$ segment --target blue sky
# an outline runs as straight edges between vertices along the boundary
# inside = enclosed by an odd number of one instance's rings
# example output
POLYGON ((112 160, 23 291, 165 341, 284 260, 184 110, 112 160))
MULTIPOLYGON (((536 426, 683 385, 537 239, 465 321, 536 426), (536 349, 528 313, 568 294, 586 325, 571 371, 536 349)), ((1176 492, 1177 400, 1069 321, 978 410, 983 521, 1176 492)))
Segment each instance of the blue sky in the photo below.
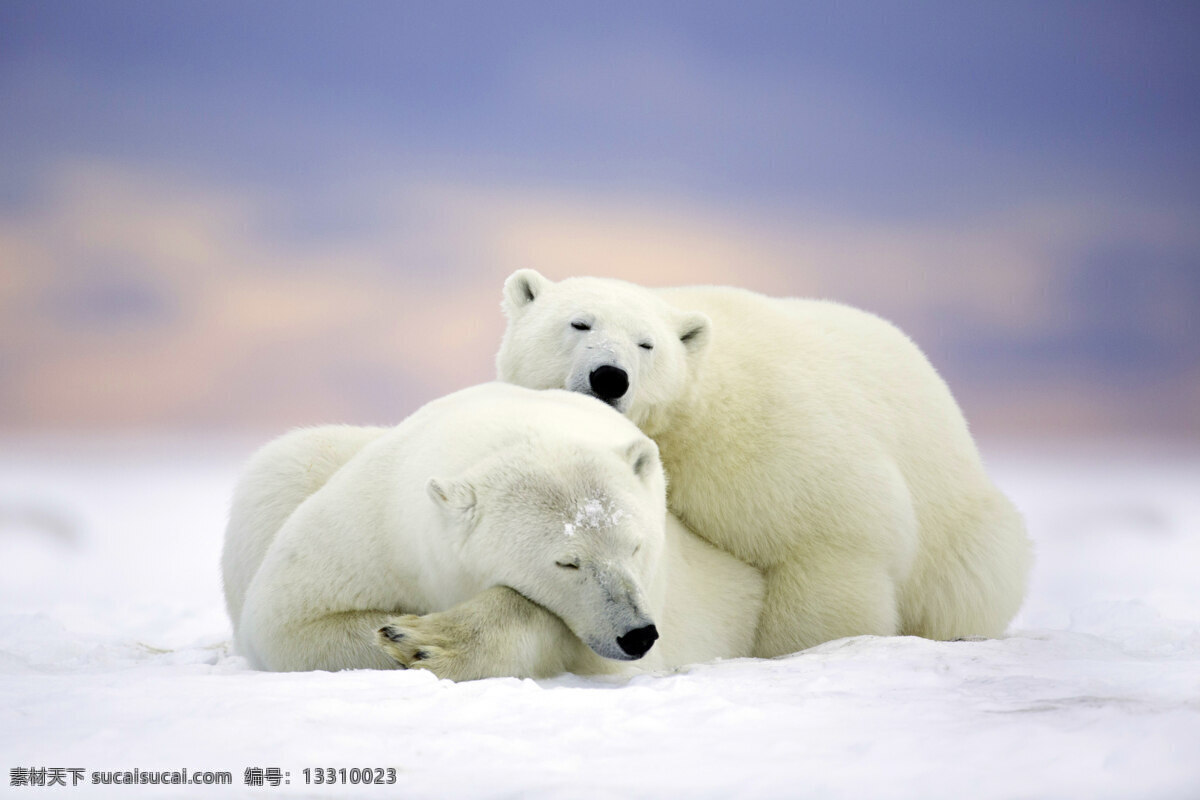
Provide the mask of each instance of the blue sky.
POLYGON ((3 104, 15 111, 3 133, 5 148, 35 163, 65 150, 192 161, 199 166, 286 178, 338 167, 343 159, 401 152, 406 160, 465 161, 470 167, 583 181, 831 203, 836 208, 895 215, 952 210, 959 202, 1002 202, 1017 192, 1123 191, 1145 198, 1197 201, 1200 67, 1194 53, 1200 9, 1189 3, 504 4, 318 3, 6 3, 2 9, 3 104))
MULTIPOLYGON (((610 263, 570 249, 568 234, 613 254, 612 273, 652 283, 689 281, 683 266, 630 270, 647 236, 680 264, 722 252, 695 280, 743 284, 777 293, 820 293, 872 308, 911 330, 977 416, 1001 429, 1053 427, 1074 402, 1104 405, 1082 415, 1096 431, 1196 430, 1200 383, 1200 224, 1200 6, 1188 3, 157 3, 6 3, 0 6, 1 208, 10 233, 4 267, 15 279, 7 302, 45 312, 2 345, 12 385, 0 407, 11 425, 137 423, 138 413, 38 412, 18 385, 55 378, 44 356, 69 373, 89 351, 77 340, 135 321, 151 336, 177 336, 181 318, 212 325, 186 288, 200 271, 221 291, 244 292, 249 278, 278 281, 280 303, 288 304, 295 269, 369 286, 403 306, 419 287, 451 312, 479 318, 508 266, 548 261, 563 272, 607 271, 610 263), (238 266, 110 242, 97 232, 66 248, 57 233, 144 226, 167 207, 183 227, 240 207, 245 216, 204 230, 223 240, 243 236, 247 260, 238 266), (757 273, 747 265, 765 252, 772 267, 757 273), (1035 409, 1056 404, 1061 410, 1041 420, 1035 409), (34 261, 49 277, 29 278, 34 261), (371 247, 371 257, 338 258, 371 247)), ((424 383, 416 366, 378 354, 356 369, 379 402, 362 406, 300 380, 292 390, 333 398, 302 413, 376 414, 485 377, 498 321, 490 321, 467 346, 469 370, 424 383), (390 369, 410 393, 377 376, 390 369)), ((300 358, 320 349, 331 376, 347 369, 307 320, 247 345, 246 359, 300 358)), ((215 397, 206 408, 165 400, 141 413, 161 424, 248 422, 215 397)), ((108 359, 145 371, 128 339, 112 339, 108 359)), ((248 371, 211 355, 213 381, 248 371)), ((194 229, 181 238, 211 254, 194 229)))

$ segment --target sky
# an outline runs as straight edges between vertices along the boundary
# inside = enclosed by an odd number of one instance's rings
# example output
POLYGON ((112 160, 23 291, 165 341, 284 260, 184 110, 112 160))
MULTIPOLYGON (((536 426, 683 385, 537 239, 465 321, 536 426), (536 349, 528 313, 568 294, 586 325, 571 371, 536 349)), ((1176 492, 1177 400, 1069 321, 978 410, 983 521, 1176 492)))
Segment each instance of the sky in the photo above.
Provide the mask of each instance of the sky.
POLYGON ((1200 442, 1200 6, 1187 3, 301 3, 5 2, 0 9, 0 432, 172 430, 263 431, 323 422, 394 423, 432 397, 493 377, 502 279, 514 269, 533 266, 553 278, 605 274, 654 286, 697 283, 739 285, 776 295, 823 296, 866 308, 896 322, 920 344, 949 383, 978 433, 1000 437, 1160 437, 1200 442))

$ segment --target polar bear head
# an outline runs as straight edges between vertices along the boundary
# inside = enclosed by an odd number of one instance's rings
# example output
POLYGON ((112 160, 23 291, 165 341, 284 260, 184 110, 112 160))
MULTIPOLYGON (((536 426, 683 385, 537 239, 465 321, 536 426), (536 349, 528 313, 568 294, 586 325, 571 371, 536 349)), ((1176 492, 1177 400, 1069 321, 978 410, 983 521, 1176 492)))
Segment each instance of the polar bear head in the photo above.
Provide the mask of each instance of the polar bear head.
POLYGON ((505 281, 502 306, 509 322, 497 358, 499 379, 534 389, 558 388, 590 395, 606 402, 651 435, 657 430, 656 418, 691 388, 692 366, 708 344, 711 322, 705 314, 677 309, 646 289, 623 281, 594 278, 570 278, 556 283, 529 269, 515 272, 505 281))
MULTIPOLYGON (((636 438, 606 449, 556 441, 519 441, 492 454, 460 477, 430 479, 426 492, 443 511, 459 539, 459 554, 479 585, 506 585, 559 616, 578 637, 603 658, 634 660, 646 654, 659 636, 648 603, 659 567, 665 536, 665 480, 655 443, 628 426, 636 438)), ((595 403, 595 411, 606 416, 613 413, 595 403)))

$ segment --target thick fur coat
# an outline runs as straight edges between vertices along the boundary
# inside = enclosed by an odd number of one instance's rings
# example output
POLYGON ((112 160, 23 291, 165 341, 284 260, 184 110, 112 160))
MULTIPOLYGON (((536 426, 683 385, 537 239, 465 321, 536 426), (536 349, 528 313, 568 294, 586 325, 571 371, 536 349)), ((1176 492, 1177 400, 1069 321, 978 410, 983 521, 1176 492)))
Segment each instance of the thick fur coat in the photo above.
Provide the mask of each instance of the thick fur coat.
POLYGON ((604 399, 656 441, 669 477, 669 509, 698 535, 765 573, 767 590, 755 651, 761 657, 793 652, 831 639, 858 634, 909 634, 938 639, 1001 635, 1021 604, 1032 555, 1020 514, 989 480, 962 414, 944 382, 918 348, 894 326, 871 314, 829 301, 772 298, 740 289, 716 287, 652 290, 616 280, 577 277, 555 283, 528 269, 509 277, 502 297, 508 325, 497 359, 499 378, 530 388, 571 390, 604 399))
POLYGON ((567 671, 598 673, 653 669, 751 653, 763 594, 762 574, 696 537, 665 511, 665 480, 656 445, 628 421, 595 399, 568 392, 539 392, 497 383, 474 387, 431 402, 394 429, 333 426, 294 431, 267 445, 252 458, 235 492, 223 555, 224 589, 238 649, 257 667, 270 670, 421 667, 454 680, 506 675, 540 677, 567 671))

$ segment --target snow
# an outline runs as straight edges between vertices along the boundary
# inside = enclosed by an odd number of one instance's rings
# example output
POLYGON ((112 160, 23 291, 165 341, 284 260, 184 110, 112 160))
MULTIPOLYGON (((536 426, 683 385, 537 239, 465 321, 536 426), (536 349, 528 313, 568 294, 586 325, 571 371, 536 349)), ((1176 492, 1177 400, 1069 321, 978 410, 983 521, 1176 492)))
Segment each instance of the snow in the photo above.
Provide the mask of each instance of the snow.
MULTIPOLYGON (((225 508, 241 461, 257 443, 25 441, 4 442, 0 461, 0 751, 5 768, 82 768, 85 783, 93 771, 214 770, 232 772, 233 786, 80 786, 71 796, 222 797, 555 797, 1200 798, 1200 454, 1094 448, 1081 451, 988 451, 994 475, 1026 514, 1039 553, 1029 598, 1007 638, 947 644, 910 638, 851 638, 776 660, 733 660, 625 680, 565 676, 545 681, 502 679, 453 684, 421 671, 271 674, 252 671, 231 650, 217 576, 225 508), (395 786, 306 786, 304 768, 395 768, 395 786), (280 768, 291 783, 274 787, 245 786, 247 767, 280 768)), ((3 784, 16 797, 62 790, 10 787, 11 771, 3 784)))
POLYGON ((618 524, 625 514, 624 510, 612 506, 611 502, 604 498, 589 498, 578 507, 572 521, 564 522, 564 535, 572 538, 580 529, 587 530, 610 526, 618 524))

